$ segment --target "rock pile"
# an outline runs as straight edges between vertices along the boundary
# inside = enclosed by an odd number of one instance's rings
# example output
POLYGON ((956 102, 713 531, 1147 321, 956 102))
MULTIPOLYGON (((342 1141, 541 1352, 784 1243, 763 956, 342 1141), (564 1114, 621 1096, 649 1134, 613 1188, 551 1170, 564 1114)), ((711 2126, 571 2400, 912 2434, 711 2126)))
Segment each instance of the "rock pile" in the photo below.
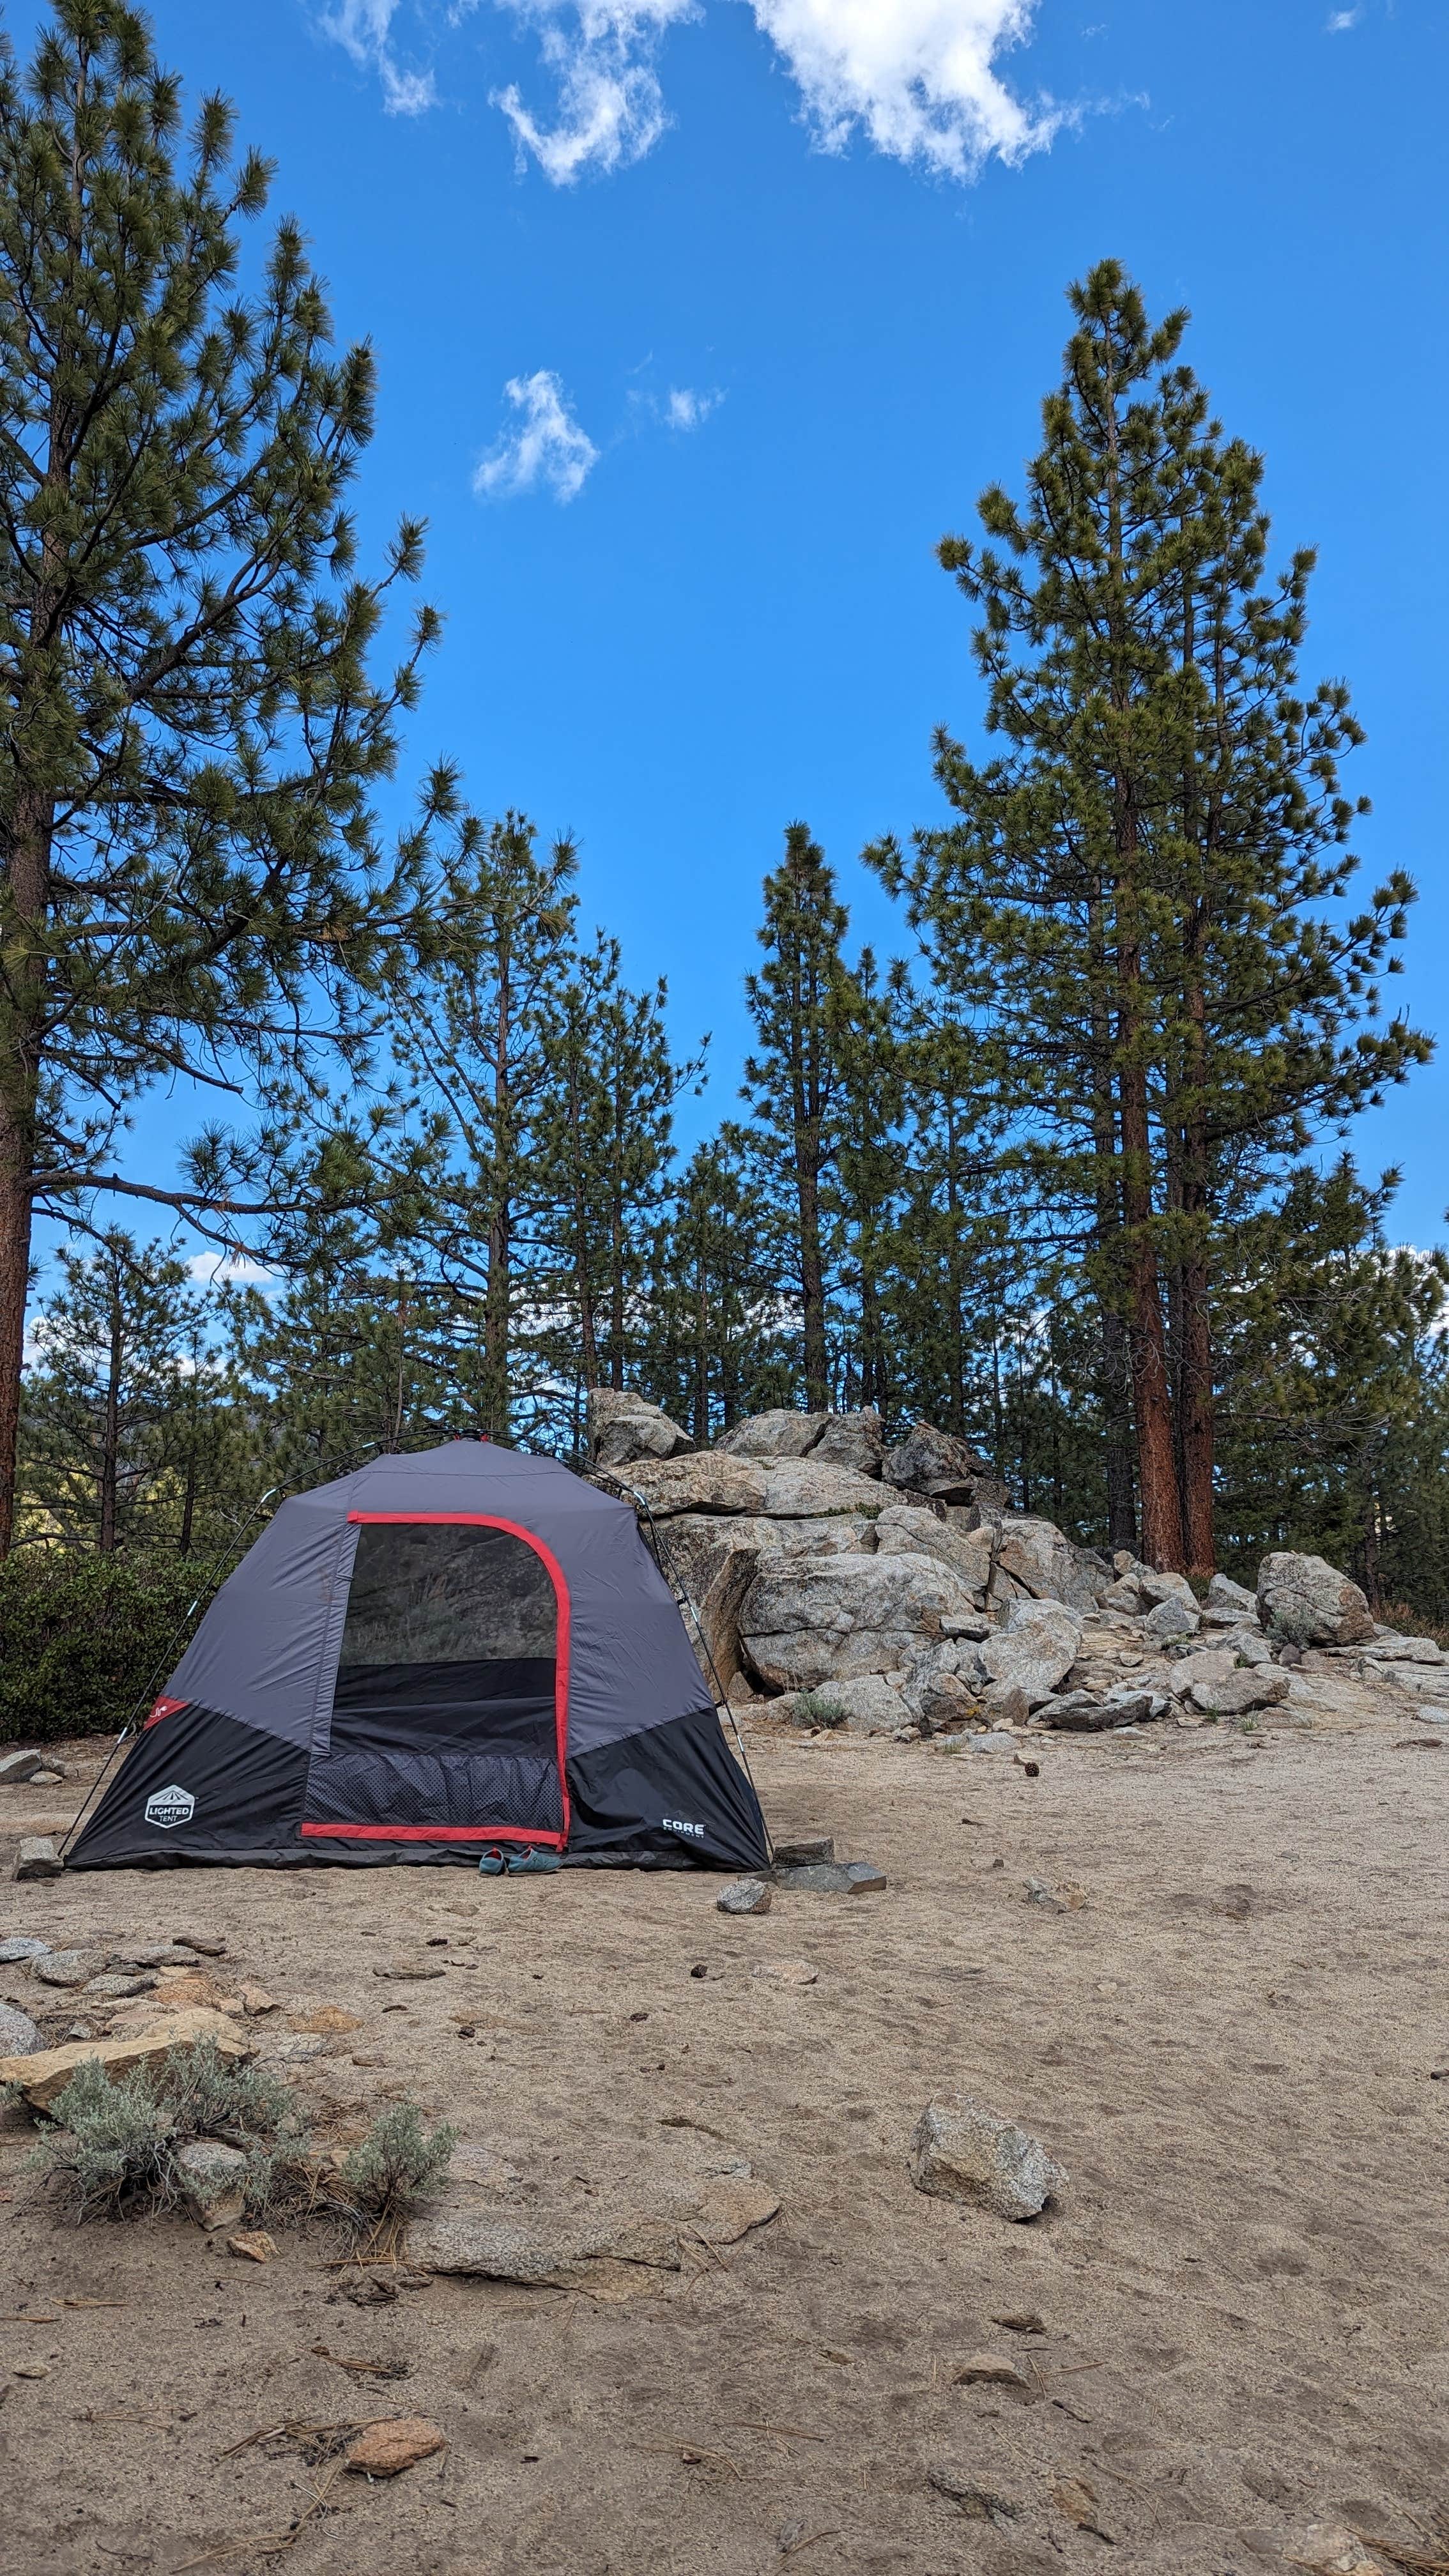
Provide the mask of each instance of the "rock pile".
POLYGON ((1020 1727, 1094 1731, 1171 1716, 1188 1725, 1264 1710, 1289 1698, 1289 1666, 1326 1659, 1436 1695, 1431 1668, 1449 1666, 1433 1640, 1407 1638, 1378 1626, 1359 1587, 1320 1558, 1283 1552, 1265 1558, 1255 1592, 1219 1574, 1201 1602, 1184 1576, 1080 1548, 1049 1520, 1012 1511, 1006 1490, 965 1441, 921 1423, 889 1447, 874 1409, 841 1415, 776 1410, 737 1423, 705 1451, 663 1413, 637 1396, 602 1391, 591 1397, 591 1436, 601 1479, 647 1508, 664 1563, 698 1620, 702 1668, 735 1703, 768 1700, 772 1713, 810 1727, 1009 1744, 1020 1727))

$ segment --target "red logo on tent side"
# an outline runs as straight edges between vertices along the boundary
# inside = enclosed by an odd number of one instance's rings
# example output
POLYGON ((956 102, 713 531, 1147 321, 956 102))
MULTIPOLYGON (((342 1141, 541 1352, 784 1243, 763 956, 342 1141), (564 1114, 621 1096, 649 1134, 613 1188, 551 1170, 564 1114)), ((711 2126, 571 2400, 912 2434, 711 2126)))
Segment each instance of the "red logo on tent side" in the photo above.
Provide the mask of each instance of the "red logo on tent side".
POLYGON ((179 1711, 188 1705, 186 1701, 164 1696, 157 1697, 146 1720, 147 1729, 167 1716, 179 1711))

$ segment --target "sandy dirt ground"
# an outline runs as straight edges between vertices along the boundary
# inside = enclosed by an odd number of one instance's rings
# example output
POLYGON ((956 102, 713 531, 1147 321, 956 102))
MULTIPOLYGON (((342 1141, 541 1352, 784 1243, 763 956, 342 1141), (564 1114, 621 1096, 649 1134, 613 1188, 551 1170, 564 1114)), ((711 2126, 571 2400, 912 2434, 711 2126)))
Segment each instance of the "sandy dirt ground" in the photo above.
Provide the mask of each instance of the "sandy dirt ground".
MULTIPOLYGON (((352 2304, 325 2234, 286 2230, 264 2268, 230 2258, 187 2222, 62 2226, 21 2170, 29 2132, 0 2130, 2 2563, 12 2576, 288 2567, 301 2576, 764 2576, 770 2569, 1233 2576, 1289 2567, 1305 2525, 1335 2520, 1439 2559, 1449 2543, 1448 1746, 1347 1684, 1265 1728, 1033 1742, 1038 1778, 1011 1759, 753 1730, 750 1757, 776 1835, 821 1831, 889 1873, 885 1893, 839 1900, 779 1892, 766 1918, 722 1917, 711 1876, 572 1872, 512 1882, 428 1869, 100 1874, 3 1889, 0 1930, 102 1949, 190 1928, 226 1935, 225 1983, 257 1978, 280 2006, 250 2030, 338 2138, 355 2135, 381 2101, 407 2091, 499 2158, 511 2207, 583 2207, 671 2164, 743 2157, 780 2195, 777 2218, 632 2300, 433 2277, 377 2307, 352 2304), (1025 2226, 922 2196, 908 2179, 907 2140, 925 2102, 961 2088, 1032 2127, 1069 2172, 1061 2204, 1025 2226), (260 2427, 424 2415, 448 2448, 388 2484, 325 2474, 284 2440, 233 2448, 260 2427), (283 2019, 329 2003, 362 2025, 301 2054, 283 2019), (952 2373, 982 2346, 1008 2352, 1027 2387, 957 2384, 952 2373), (431 1940, 443 1976, 401 1985, 374 1972, 431 1940), (808 1960, 815 1983, 778 1987, 751 1972, 779 1959, 808 1960), (1061 1912, 1029 1898, 1030 1877, 1059 1892, 1061 1912), (998 2498, 992 2521, 950 2490, 998 2498)), ((12 1968, 0 1990, 58 2030, 77 2008, 12 1968)), ((6 1835, 62 1819, 55 1790, 7 1793, 6 1835)))

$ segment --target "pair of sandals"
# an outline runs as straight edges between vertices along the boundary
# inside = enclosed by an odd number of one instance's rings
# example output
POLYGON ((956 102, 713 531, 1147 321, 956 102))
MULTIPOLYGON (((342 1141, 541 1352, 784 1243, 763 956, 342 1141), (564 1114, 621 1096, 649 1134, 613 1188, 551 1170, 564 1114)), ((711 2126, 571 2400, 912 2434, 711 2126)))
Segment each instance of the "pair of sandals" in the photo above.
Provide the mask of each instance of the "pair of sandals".
POLYGON ((497 1845, 484 1849, 478 1864, 479 1873, 485 1876, 539 1874, 557 1871, 560 1866, 560 1855, 552 1849, 527 1846, 506 1851, 497 1845))

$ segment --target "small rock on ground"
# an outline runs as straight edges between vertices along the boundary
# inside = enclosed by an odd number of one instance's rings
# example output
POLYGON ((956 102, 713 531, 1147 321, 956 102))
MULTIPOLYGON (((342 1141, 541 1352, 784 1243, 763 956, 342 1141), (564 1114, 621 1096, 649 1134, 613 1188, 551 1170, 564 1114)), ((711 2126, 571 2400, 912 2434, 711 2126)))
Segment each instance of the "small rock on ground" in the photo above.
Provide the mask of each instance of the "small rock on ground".
POLYGON ((761 1879, 748 1877, 730 1882, 724 1887, 716 1899, 717 1910, 731 1915, 755 1915, 768 1913, 773 1897, 769 1886, 761 1879))
POLYGON ((52 1945, 34 1936, 13 1936, 0 1943, 0 1966, 20 1964, 45 1955, 52 1945))
POLYGON ((43 2049, 46 2043, 36 2025, 22 2010, 0 2002, 0 2057, 18 2057, 31 2055, 43 2049))
POLYGON ((429 1960, 398 1958, 387 1965, 374 1968, 374 1974, 380 1978, 401 1981, 413 1981, 437 1978, 446 1974, 442 1963, 429 1960))
POLYGON ((218 1934, 178 1931, 171 1937, 177 1946, 207 1957, 219 1957, 225 1955, 227 1948, 226 1938, 218 1934))
POLYGON ((88 1984, 95 1961, 76 1950, 49 1951, 31 1961, 30 1970, 32 1977, 44 1984, 61 1988, 78 1988, 88 1984))
POLYGON ((199 2224, 211 2231, 224 2226, 234 2228, 243 2214, 243 2193, 248 2161, 245 2153, 218 2139, 191 2140, 177 2152, 176 2159, 188 2212, 199 2224))
POLYGON ((932 2196, 952 2198, 988 2207, 1002 2217, 1022 2222, 1036 2216, 1069 2178, 1037 2138, 969 2096, 959 2095, 930 2103, 920 2116, 910 2140, 910 2173, 915 2187, 932 2196))
POLYGON ((18 1882, 59 1877, 64 1866, 56 1852, 53 1840, 48 1837, 27 1837, 20 1841, 14 1878, 18 1882))
POLYGON ((781 1866, 799 1866, 834 1861, 834 1840, 829 1836, 808 1836, 778 1843, 774 1847, 775 1862, 781 1866))
POLYGON ((346 2463, 348 2470, 373 2477, 393 2477, 446 2448, 446 2437, 438 2427, 422 2418, 404 2418, 370 2425, 347 2450, 346 2463))
POLYGON ((789 1987, 806 1987, 817 1982, 818 1971, 807 1961, 789 1959, 758 1963, 751 1972, 755 1978, 766 1982, 789 1987))
POLYGON ((46 1766, 46 1758, 37 1748, 15 1750, 0 1756, 0 1786, 24 1783, 32 1779, 36 1773, 46 1766))
POLYGON ((227 2249, 233 2256, 259 2263, 264 2263, 274 2258, 278 2251, 275 2241, 266 2230, 241 2230, 227 2238, 227 2249))
POLYGON ((102 1999, 123 2000, 132 1998, 154 1990, 160 1981, 154 1973, 142 1971, 138 1972, 108 1972, 89 1978, 83 1987, 86 1993, 102 1999))

